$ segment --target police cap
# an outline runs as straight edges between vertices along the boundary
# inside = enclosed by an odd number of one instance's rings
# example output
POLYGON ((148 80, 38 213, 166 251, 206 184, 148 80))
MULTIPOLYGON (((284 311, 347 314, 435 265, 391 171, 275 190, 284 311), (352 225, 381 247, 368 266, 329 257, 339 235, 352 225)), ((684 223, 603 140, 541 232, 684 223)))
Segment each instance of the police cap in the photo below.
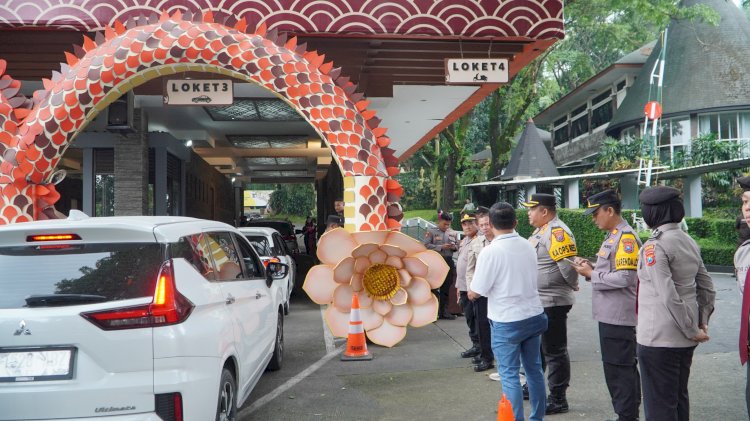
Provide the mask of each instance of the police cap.
POLYGON ((476 219, 475 214, 473 213, 464 213, 460 221, 461 223, 471 221, 475 221, 476 219))
POLYGON ((739 185, 743 190, 744 191, 750 191, 750 176, 744 176, 746 177, 741 177, 736 180, 739 185))
POLYGON ((610 204, 620 204, 621 202, 616 192, 611 189, 609 189, 593 195, 588 199, 584 213, 585 215, 589 215, 594 213, 601 205, 610 204))
POLYGON ((657 205, 679 197, 681 193, 679 189, 667 186, 657 186, 655 187, 647 188, 640 193, 639 199, 642 204, 651 205, 657 205))
POLYGON ((556 207, 556 200, 554 195, 543 193, 533 193, 527 202, 523 202, 522 205, 526 207, 531 208, 541 205, 543 206, 556 207))

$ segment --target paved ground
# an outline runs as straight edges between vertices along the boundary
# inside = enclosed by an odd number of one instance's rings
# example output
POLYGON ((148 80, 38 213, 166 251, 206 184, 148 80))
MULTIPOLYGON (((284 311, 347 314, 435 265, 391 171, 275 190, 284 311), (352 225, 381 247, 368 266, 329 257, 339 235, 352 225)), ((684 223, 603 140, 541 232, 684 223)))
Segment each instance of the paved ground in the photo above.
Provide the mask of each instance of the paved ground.
MULTIPOLYGON (((464 319, 438 322, 424 328, 410 329, 405 340, 392 349, 369 345, 375 360, 367 362, 341 362, 336 353, 344 340, 326 341, 320 308, 298 294, 286 323, 286 359, 282 370, 265 374, 240 412, 240 420, 495 420, 497 403, 501 392, 499 384, 488 379, 487 373, 474 373, 468 360, 457 355, 470 345, 464 319)), ((717 290, 717 304, 710 328, 711 341, 697 348, 690 384, 692 420, 733 421, 747 420, 744 396, 745 370, 739 365, 736 344, 740 301, 734 278, 726 275, 713 274, 717 290)), ((568 396, 571 408, 570 413, 546 417, 553 421, 602 420, 614 417, 602 373, 597 330, 590 316, 590 288, 584 286, 570 315, 569 336, 573 375, 568 396)))

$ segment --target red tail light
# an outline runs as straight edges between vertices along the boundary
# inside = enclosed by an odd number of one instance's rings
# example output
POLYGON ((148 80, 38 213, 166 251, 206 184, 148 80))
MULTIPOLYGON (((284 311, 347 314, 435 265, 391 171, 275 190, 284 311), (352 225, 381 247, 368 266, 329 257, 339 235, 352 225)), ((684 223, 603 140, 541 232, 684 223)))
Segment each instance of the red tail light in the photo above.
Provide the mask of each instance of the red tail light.
POLYGON ((172 268, 171 260, 164 263, 160 269, 155 288, 152 303, 140 306, 119 308, 93 312, 82 313, 81 316, 105 330, 114 330, 140 328, 155 327, 176 324, 180 323, 187 319, 193 309, 194 305, 176 289, 172 268))

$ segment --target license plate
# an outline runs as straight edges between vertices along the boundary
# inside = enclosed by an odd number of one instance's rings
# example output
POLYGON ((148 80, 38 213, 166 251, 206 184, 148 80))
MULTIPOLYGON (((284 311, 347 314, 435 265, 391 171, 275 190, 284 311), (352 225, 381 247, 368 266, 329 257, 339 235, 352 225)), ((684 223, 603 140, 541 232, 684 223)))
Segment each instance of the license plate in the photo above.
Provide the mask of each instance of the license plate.
POLYGON ((72 378, 75 348, 26 348, 0 349, 0 382, 24 382, 68 379, 72 378))

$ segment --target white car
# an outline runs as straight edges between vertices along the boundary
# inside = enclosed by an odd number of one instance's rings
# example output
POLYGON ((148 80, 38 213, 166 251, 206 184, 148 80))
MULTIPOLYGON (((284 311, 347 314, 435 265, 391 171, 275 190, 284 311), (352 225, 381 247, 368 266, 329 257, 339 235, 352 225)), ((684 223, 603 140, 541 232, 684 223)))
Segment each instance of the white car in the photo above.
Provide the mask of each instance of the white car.
POLYGON ((90 218, 77 215, 68 219, 0 226, 0 420, 72 420, 111 419, 120 421, 141 420, 232 420, 266 368, 279 369, 283 358, 283 288, 272 278, 283 276, 287 268, 276 262, 265 270, 258 256, 239 230, 219 222, 180 217, 124 217, 90 218))
POLYGON ((242 227, 238 229, 250 242, 265 264, 275 258, 289 267, 286 280, 286 284, 281 280, 281 285, 286 285, 285 295, 285 315, 289 314, 289 301, 295 284, 296 276, 296 264, 287 247, 286 243, 279 232, 276 229, 264 227, 242 227))

